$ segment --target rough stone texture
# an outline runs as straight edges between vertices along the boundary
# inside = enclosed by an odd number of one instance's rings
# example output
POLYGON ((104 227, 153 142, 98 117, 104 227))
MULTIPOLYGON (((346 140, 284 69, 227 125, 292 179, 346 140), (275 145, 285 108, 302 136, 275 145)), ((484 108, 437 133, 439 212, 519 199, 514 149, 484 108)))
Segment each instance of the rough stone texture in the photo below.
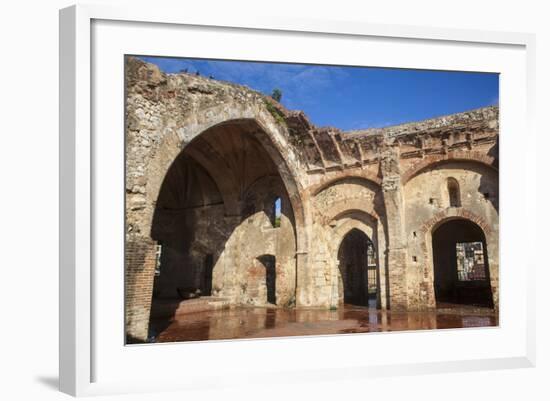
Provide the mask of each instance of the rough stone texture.
POLYGON ((232 305, 268 305, 265 256, 275 257, 275 307, 338 307, 343 295, 337 255, 343 238, 353 229, 362 231, 373 241, 378 259, 378 304, 382 309, 415 310, 435 308, 431 233, 441 224, 454 219, 467 219, 481 228, 485 237, 493 299, 498 309, 498 107, 490 107, 429 120, 385 128, 346 132, 330 127, 317 128, 300 111, 289 111, 269 98, 246 87, 184 73, 164 74, 157 67, 129 57, 126 63, 126 313, 127 335, 138 340, 146 339, 153 291, 158 298, 176 297, 181 288, 208 288, 208 260, 212 260, 211 296, 222 298, 232 305), (447 183, 450 177, 458 182, 461 204, 451 207, 447 183), (273 201, 279 196, 282 201, 281 226, 273 225, 273 201), (155 280, 156 244, 162 244, 161 273, 155 280))

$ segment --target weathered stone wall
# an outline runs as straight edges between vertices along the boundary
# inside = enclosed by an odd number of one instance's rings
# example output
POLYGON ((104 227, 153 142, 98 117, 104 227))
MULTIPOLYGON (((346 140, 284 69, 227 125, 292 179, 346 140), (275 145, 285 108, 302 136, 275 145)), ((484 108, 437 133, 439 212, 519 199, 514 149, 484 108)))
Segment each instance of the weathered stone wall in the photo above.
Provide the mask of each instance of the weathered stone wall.
POLYGON ((276 259, 276 306, 319 307, 337 307, 342 297, 339 281, 338 253, 341 241, 350 230, 358 229, 373 241, 378 258, 379 304, 382 308, 414 310, 435 307, 431 237, 433 230, 444 221, 462 219, 472 221, 483 230, 487 243, 493 299, 498 308, 498 107, 490 107, 459 114, 386 128, 347 132, 331 127, 319 128, 310 123, 303 112, 289 111, 276 102, 246 87, 187 74, 163 74, 157 67, 129 57, 126 64, 126 152, 126 321, 128 334, 138 339, 145 339, 152 295, 156 243, 171 241, 175 255, 170 265, 175 271, 161 273, 159 288, 168 297, 181 285, 199 286, 203 279, 205 255, 213 255, 212 295, 229 299, 232 304, 266 305, 266 269, 259 259, 269 254, 276 259), (450 207, 446 183, 448 178, 456 179, 460 189, 461 206, 450 207), (273 227, 270 216, 271 203, 276 195, 282 198, 283 211, 280 227, 273 227), (166 178, 181 154, 200 167, 180 170, 174 180, 166 178), (170 202, 161 202, 163 185, 169 187, 170 202), (174 236, 164 233, 171 228, 180 234, 174 236))
POLYGON ((169 274, 167 278, 176 277, 165 295, 173 295, 178 285, 188 285, 197 274, 204 253, 196 250, 203 248, 214 252, 213 294, 228 297, 234 302, 261 302, 240 291, 241 267, 250 263, 252 256, 241 252, 243 241, 265 245, 260 254, 279 253, 277 267, 281 281, 277 286, 280 304, 293 304, 295 295, 296 245, 304 248, 307 241, 303 232, 304 213, 299 194, 300 175, 306 175, 301 160, 290 145, 288 133, 262 95, 240 86, 211 80, 186 74, 168 75, 161 73, 156 67, 128 57, 126 68, 126 135, 127 151, 126 174, 126 242, 134 245, 127 247, 126 270, 126 320, 129 336, 144 339, 147 335, 147 317, 150 312, 154 266, 156 241, 166 240, 161 233, 155 232, 157 226, 163 230, 176 226, 181 234, 194 233, 186 238, 176 238, 181 244, 179 259, 185 272, 169 274), (285 210, 292 210, 292 228, 284 217, 278 235, 270 234, 271 239, 264 241, 267 234, 253 238, 253 232, 243 233, 245 225, 241 221, 242 204, 244 192, 255 178, 254 175, 272 174, 261 166, 272 164, 282 180, 287 200, 285 210), (199 205, 173 204, 161 209, 157 204, 165 178, 177 157, 189 148, 191 157, 205 168, 217 186, 223 201, 223 216, 206 210, 188 210, 199 205), (211 129, 217 129, 216 135, 223 140, 225 130, 233 131, 240 126, 244 132, 257 140, 265 150, 257 163, 248 165, 248 177, 235 177, 242 159, 240 155, 234 156, 228 165, 223 163, 224 159, 232 156, 240 145, 228 143, 225 149, 217 149, 210 143, 200 143, 196 146, 189 146, 202 134, 211 129), (131 256, 132 249, 137 249, 149 256, 142 258, 131 256), (235 122, 232 127, 225 129, 225 122, 235 122), (292 239, 285 238, 290 231, 292 239))
MULTIPOLYGON (((327 306, 336 307, 342 296, 338 289, 339 272, 338 265, 338 251, 343 238, 351 229, 356 228, 363 232, 375 243, 376 249, 385 250, 385 235, 383 222, 385 218, 383 201, 381 197, 381 189, 379 185, 367 179, 355 177, 347 177, 329 184, 312 197, 312 212, 313 216, 312 233, 312 272, 313 304, 317 306, 327 306)), ((385 254, 381 253, 380 258, 381 267, 385 265, 385 254)))
POLYGON ((494 299, 498 300, 498 229, 498 172, 492 168, 476 162, 464 162, 448 161, 422 171, 408 181, 404 187, 407 245, 409 251, 408 272, 407 276, 409 304, 416 309, 424 307, 435 307, 433 288, 434 279, 432 266, 431 237, 435 225, 447 219, 464 215, 482 228, 486 237, 491 277, 496 279, 492 282, 494 299), (450 207, 447 184, 449 177, 457 180, 459 184, 461 202, 459 207, 450 207))
POLYGON ((252 305, 267 305, 266 269, 261 260, 262 256, 269 255, 274 256, 276 261, 275 269, 276 273, 276 304, 280 306, 288 306, 294 304, 296 280, 296 246, 294 230, 294 221, 289 199, 285 193, 283 184, 280 178, 269 176, 257 182, 247 191, 248 207, 253 204, 255 212, 251 214, 243 213, 243 221, 234 232, 238 239, 236 245, 239 250, 239 259, 234 261, 237 271, 235 276, 239 293, 236 299, 237 303, 252 305), (278 194, 281 194, 282 204, 280 227, 275 227, 272 223, 273 203, 278 194))

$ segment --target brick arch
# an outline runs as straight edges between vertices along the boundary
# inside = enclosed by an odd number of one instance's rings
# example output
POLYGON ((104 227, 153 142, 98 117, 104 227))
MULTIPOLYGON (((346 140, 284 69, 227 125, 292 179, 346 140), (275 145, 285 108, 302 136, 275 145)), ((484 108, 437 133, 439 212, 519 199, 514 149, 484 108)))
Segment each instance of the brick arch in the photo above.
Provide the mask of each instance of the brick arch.
POLYGON ((337 202, 327 209, 322 212, 322 213, 328 221, 332 221, 352 212, 356 212, 365 214, 375 221, 379 221, 380 217, 374 209, 374 205, 368 204, 362 199, 350 199, 337 202))
POLYGON ((456 161, 466 161, 478 163, 487 166, 493 170, 498 171, 497 167, 495 165, 495 158, 481 152, 473 151, 453 151, 443 155, 431 155, 427 156, 411 166, 401 175, 402 184, 405 185, 408 181, 428 168, 447 162, 456 161))
MULTIPOLYGON (((377 235, 377 227, 378 221, 373 218, 373 216, 363 212, 366 218, 359 218, 353 217, 344 223, 336 227, 333 232, 336 240, 334 244, 336 251, 337 252, 342 242, 346 235, 354 229, 357 229, 365 234, 373 243, 378 251, 378 244, 374 243, 377 235)), ((362 211, 357 211, 360 213, 362 211)))
POLYGON ((303 204, 301 194, 304 185, 300 179, 302 168, 299 156, 289 140, 287 128, 279 123, 260 101, 241 104, 234 102, 226 102, 222 105, 194 111, 193 116, 178 122, 176 126, 168 125, 158 128, 156 141, 148 145, 144 156, 144 174, 147 178, 145 193, 146 204, 141 213, 139 232, 126 248, 125 289, 128 295, 125 300, 126 328, 127 337, 143 341, 147 338, 154 273, 155 249, 156 244, 149 236, 153 219, 156 201, 164 178, 173 161, 193 140, 209 129, 228 123, 246 122, 255 124, 255 130, 252 134, 258 139, 277 167, 290 199, 295 221, 297 257, 297 270, 305 270, 301 265, 307 264, 307 259, 301 255, 306 253, 309 245, 309 235, 306 229, 307 204, 303 204), (134 258, 137 253, 144 256, 134 258))
MULTIPOLYGON (((159 147, 169 148, 168 154, 176 154, 182 151, 205 131, 231 123, 252 123, 258 126, 254 134, 263 146, 276 165, 290 199, 296 224, 298 250, 308 250, 309 239, 305 229, 306 209, 307 205, 302 201, 301 192, 304 186, 300 178, 300 172, 303 167, 298 164, 300 159, 289 139, 286 128, 279 124, 263 104, 245 104, 227 102, 220 106, 212 107, 194 113, 193 117, 183 121, 177 129, 166 129, 166 133, 159 147), (283 158, 282 154, 288 155, 283 158)), ((163 160, 159 155, 163 153, 158 148, 149 164, 152 174, 163 176, 169 167, 171 160, 163 160)), ((147 199, 153 205, 160 189, 160 183, 152 188, 147 188, 147 199)), ((234 200, 228 199, 230 206, 229 213, 237 212, 238 208, 234 200)))
MULTIPOLYGON (((377 261, 378 289, 378 301, 382 309, 386 309, 387 305, 386 298, 387 294, 385 286, 386 265, 385 253, 386 251, 386 228, 383 220, 377 219, 376 215, 371 214, 363 210, 350 209, 340 214, 335 216, 330 224, 332 228, 331 233, 332 242, 329 247, 331 266, 335 275, 339 275, 339 270, 337 265, 339 249, 346 235, 354 229, 361 231, 368 237, 374 246, 377 261)), ((330 301, 333 306, 337 306, 334 298, 330 301)))
POLYGON ((375 174, 371 172, 365 171, 361 173, 353 173, 347 172, 337 176, 324 179, 318 184, 310 188, 310 193, 314 196, 318 195, 321 192, 329 187, 337 184, 346 180, 352 179, 356 179, 360 180, 364 182, 368 185, 372 185, 379 189, 381 188, 382 183, 382 179, 375 174))
MULTIPOLYGON (((491 237, 498 234, 492 229, 490 224, 482 217, 471 211, 462 207, 450 207, 437 213, 423 224, 420 229, 419 236, 423 241, 421 245, 421 249, 423 256, 423 278, 429 282, 423 289, 430 293, 427 304, 435 308, 435 295, 433 287, 433 276, 434 272, 433 259, 431 255, 432 247, 432 234, 441 225, 451 220, 461 219, 469 221, 477 225, 483 231, 487 245, 491 237)), ((492 277, 491 280, 499 280, 495 277, 492 277)))
POLYGON ((456 207, 450 207, 437 213, 431 218, 424 223, 421 227, 420 232, 421 235, 425 235, 433 233, 434 230, 442 224, 453 219, 463 219, 468 220, 478 225, 483 231, 486 236, 492 234, 492 230, 491 227, 484 218, 469 210, 462 207, 454 208, 456 207))
POLYGON ((385 248, 386 235, 386 228, 384 220, 380 218, 374 210, 366 210, 363 203, 352 202, 347 202, 337 203, 336 207, 329 209, 325 215, 325 222, 331 227, 333 227, 333 234, 337 234, 335 238, 341 238, 334 243, 339 243, 346 233, 352 229, 360 226, 367 236, 374 242, 376 240, 380 243, 375 243, 377 251, 381 241, 385 248), (337 222, 345 218, 349 219, 340 226, 337 222), (369 235, 368 230, 364 231, 364 227, 369 227, 373 232, 369 235))

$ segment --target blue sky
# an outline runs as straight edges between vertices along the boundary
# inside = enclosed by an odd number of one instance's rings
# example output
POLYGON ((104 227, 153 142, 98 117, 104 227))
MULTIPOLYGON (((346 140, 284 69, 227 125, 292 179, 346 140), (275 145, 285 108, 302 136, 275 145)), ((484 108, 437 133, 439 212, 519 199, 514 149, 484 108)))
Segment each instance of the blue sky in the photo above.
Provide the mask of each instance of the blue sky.
POLYGON ((354 67, 211 60, 141 56, 142 60, 156 64, 166 73, 176 73, 186 69, 192 73, 199 71, 202 76, 211 76, 216 79, 238 83, 270 95, 275 87, 282 91, 281 103, 289 109, 303 110, 316 126, 332 126, 345 130, 388 126, 465 111, 498 103, 499 74, 354 67))

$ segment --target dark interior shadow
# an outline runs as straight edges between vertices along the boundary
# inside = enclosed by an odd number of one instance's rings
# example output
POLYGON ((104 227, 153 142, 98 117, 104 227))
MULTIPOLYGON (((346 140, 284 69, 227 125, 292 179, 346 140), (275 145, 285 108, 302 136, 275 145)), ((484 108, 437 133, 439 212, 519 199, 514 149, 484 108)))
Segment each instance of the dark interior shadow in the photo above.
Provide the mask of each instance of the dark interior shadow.
POLYGON ((340 245, 338 252, 339 268, 343 286, 344 296, 344 303, 347 304, 361 306, 368 306, 368 274, 365 266, 368 259, 368 251, 369 247, 374 247, 370 238, 363 232, 356 228, 352 228, 344 237, 340 245))
MULTIPOLYGON (((147 342, 152 343, 172 323, 180 303, 186 300, 212 294, 212 269, 220 255, 205 247, 192 258, 191 247, 195 240, 195 228, 201 218, 196 210, 206 208, 215 208, 223 205, 223 199, 214 181, 206 169, 183 152, 178 155, 169 168, 163 180, 156 203, 151 228, 151 238, 161 246, 156 263, 159 269, 154 278, 147 342), (200 283, 196 282, 194 269, 181 269, 181 266, 191 266, 196 267, 198 262, 202 266, 200 275, 202 278, 200 283)), ((127 336, 127 344, 143 343, 144 342, 127 336)))
POLYGON ((267 298, 267 302, 271 304, 276 304, 276 257, 273 255, 266 255, 268 254, 257 257, 257 258, 262 264, 266 270, 266 276, 267 298))
MULTIPOLYGON (((433 245, 434 281, 436 303, 440 304, 445 303, 471 305, 494 308, 490 282, 490 277, 485 236, 481 228, 474 223, 464 219, 455 219, 444 223, 433 232, 432 241, 433 245), (481 269, 476 273, 472 272, 459 276, 458 263, 459 257, 457 243, 465 243, 470 244, 481 243, 483 252, 481 262, 476 261, 476 270, 481 269)), ((463 252, 461 258, 463 259, 469 257, 463 252)), ((472 263, 474 257, 472 254, 472 263)))

